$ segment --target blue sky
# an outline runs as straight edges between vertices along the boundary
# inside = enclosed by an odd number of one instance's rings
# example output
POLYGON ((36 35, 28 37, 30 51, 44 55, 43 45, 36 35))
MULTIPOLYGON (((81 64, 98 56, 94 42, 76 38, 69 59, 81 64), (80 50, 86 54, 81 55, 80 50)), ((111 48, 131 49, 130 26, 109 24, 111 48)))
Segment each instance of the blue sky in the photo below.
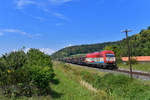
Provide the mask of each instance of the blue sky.
POLYGON ((0 3, 0 54, 9 51, 18 49, 24 46, 28 49, 29 48, 39 48, 47 53, 51 53, 60 49, 67 46, 85 44, 99 43, 103 42, 120 40, 125 37, 125 34, 121 33, 121 31, 127 28, 133 30, 129 35, 137 33, 142 29, 146 29, 150 24, 150 0, 1 0, 0 3))

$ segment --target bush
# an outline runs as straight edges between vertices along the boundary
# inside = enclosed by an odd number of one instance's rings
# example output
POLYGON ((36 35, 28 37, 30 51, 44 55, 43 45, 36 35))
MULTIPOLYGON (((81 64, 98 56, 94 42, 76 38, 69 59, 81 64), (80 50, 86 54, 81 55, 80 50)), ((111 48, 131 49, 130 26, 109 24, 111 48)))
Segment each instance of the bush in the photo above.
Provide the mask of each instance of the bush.
POLYGON ((5 73, 4 75, 3 73, 3 77, 0 78, 1 82, 1 87, 5 96, 11 97, 26 96, 30 96, 34 93, 32 93, 33 88, 31 79, 30 74, 28 69, 24 68, 19 68, 21 69, 14 70, 10 70, 10 71, 5 73))
POLYGON ((33 80, 34 85, 36 85, 36 86, 39 90, 39 94, 38 92, 39 95, 46 94, 50 93, 50 87, 49 86, 50 80, 51 82, 54 76, 54 74, 50 67, 43 67, 45 68, 38 66, 33 66, 31 72, 32 82, 33 80))
POLYGON ((116 63, 119 64, 121 64, 122 63, 122 59, 119 57, 116 58, 116 63))
POLYGON ((21 67, 23 67, 23 66, 25 63, 27 59, 26 58, 26 53, 25 55, 24 51, 20 50, 22 51, 18 51, 12 52, 9 54, 7 54, 3 55, 0 62, 6 67, 10 69, 16 70, 17 69, 21 67))
POLYGON ((49 93, 50 92, 50 88, 49 84, 53 79, 55 74, 54 73, 50 56, 47 55, 37 49, 31 49, 26 55, 22 50, 3 55, 0 59, 0 88, 1 88, 4 95, 10 97, 26 96, 39 95, 45 95, 49 93))
POLYGON ((27 66, 35 66, 35 65, 44 67, 47 66, 48 66, 52 68, 51 56, 50 58, 50 56, 45 54, 37 49, 30 49, 27 53, 27 59, 28 57, 27 62, 27 66))
MULTIPOLYGON (((135 59, 131 59, 131 64, 138 64, 138 61, 135 59)), ((129 65, 129 61, 127 61, 126 64, 129 65)))

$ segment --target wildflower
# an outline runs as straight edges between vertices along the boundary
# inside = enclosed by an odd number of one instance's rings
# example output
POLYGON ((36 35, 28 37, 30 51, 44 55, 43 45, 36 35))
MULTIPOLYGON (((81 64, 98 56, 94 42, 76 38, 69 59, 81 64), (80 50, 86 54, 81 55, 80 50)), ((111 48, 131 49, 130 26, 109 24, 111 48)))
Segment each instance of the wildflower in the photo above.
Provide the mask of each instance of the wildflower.
POLYGON ((8 70, 8 73, 12 72, 10 71, 12 70, 8 70))

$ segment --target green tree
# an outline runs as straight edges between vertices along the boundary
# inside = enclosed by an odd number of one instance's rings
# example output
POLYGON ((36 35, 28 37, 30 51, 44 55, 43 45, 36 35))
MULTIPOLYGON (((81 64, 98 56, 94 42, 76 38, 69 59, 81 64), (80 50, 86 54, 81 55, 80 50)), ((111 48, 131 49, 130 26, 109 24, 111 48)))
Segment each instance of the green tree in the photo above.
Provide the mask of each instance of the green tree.
POLYGON ((47 66, 52 67, 52 63, 51 58, 50 56, 45 54, 39 50, 37 49, 30 49, 27 53, 27 59, 28 57, 27 64, 29 66, 35 66, 35 65, 44 67, 47 66))

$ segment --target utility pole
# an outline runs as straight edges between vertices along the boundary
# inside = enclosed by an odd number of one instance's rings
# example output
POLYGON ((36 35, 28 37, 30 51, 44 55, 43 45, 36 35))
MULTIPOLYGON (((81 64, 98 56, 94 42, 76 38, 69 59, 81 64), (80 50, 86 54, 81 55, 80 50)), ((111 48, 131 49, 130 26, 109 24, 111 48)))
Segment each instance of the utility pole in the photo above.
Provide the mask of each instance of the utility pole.
POLYGON ((126 30, 122 32, 126 33, 126 40, 128 48, 128 59, 130 67, 130 76, 132 79, 132 71, 131 58, 130 48, 128 36, 128 32, 131 32, 131 30, 127 30, 126 28, 126 30))

